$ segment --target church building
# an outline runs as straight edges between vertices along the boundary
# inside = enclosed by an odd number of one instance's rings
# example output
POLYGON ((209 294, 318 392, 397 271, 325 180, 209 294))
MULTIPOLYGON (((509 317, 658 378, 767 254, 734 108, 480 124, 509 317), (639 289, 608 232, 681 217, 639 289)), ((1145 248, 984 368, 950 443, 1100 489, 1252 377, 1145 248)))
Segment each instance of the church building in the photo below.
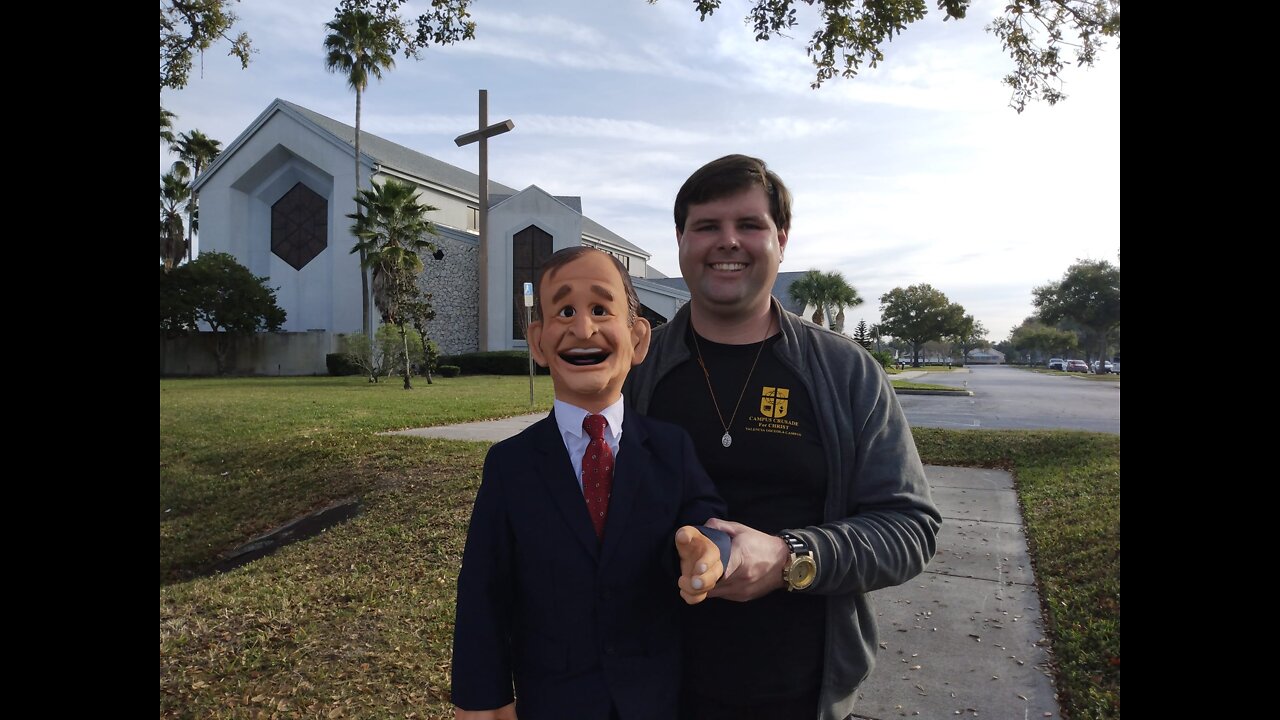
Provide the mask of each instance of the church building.
MULTIPOLYGON (((230 144, 195 183, 200 200, 200 250, 228 252, 256 276, 266 276, 288 318, 281 333, 260 334, 248 353, 237 357, 234 373, 303 375, 326 373, 325 354, 336 351, 338 335, 361 332, 361 277, 348 215, 354 213, 355 128, 278 98, 230 144)), ((648 267, 649 253, 584 215, 580 196, 555 196, 533 184, 519 191, 490 179, 487 267, 479 267, 479 175, 362 131, 360 149, 362 188, 391 178, 417 186, 422 203, 439 209, 426 215, 440 234, 432 239, 443 252, 443 260, 424 257, 423 289, 431 293, 437 316, 427 332, 444 354, 526 348, 523 330, 523 287, 543 260, 557 250, 578 245, 594 246, 617 257, 631 274, 645 314, 655 325, 668 321, 689 298, 688 290, 654 281, 666 277, 648 267), (487 280, 488 332, 482 343, 478 314, 481 272, 487 280)), ((167 362, 162 349, 162 369, 181 374, 179 363, 167 362)), ((205 371, 187 364, 193 374, 205 371)))

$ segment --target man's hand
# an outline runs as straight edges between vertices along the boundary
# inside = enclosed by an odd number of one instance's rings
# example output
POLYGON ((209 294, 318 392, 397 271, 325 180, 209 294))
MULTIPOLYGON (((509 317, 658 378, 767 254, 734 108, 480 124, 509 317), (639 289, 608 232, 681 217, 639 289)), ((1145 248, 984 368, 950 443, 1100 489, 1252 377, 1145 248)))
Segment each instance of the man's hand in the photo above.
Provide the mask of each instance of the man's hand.
POLYGON ((475 711, 464 710, 455 707, 455 720, 518 720, 515 709, 515 703, 513 702, 505 706, 496 709, 475 711))
POLYGON ((758 531, 742 524, 713 518, 707 521, 706 526, 727 532, 732 537, 731 556, 724 577, 707 596, 742 602, 755 599, 783 587, 782 571, 790 555, 785 543, 781 538, 758 531))
POLYGON ((681 596, 688 605, 698 604, 707 597, 708 591, 715 587, 724 570, 718 547, 695 527, 687 525, 678 529, 675 535, 676 547, 680 558, 681 576, 678 582, 681 596))

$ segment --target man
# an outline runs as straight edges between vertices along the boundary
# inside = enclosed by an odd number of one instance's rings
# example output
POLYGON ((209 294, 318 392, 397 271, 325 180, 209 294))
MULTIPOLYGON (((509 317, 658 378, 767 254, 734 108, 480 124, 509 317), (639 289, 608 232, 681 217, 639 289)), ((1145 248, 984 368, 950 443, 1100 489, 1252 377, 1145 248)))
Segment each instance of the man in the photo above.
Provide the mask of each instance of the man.
POLYGON ((451 695, 458 720, 463 720, 596 720, 670 720, 677 712, 680 672, 679 599, 699 604, 721 576, 728 538, 721 549, 711 539, 724 533, 690 527, 723 513, 723 504, 698 462, 687 434, 673 425, 649 420, 625 408, 620 389, 633 364, 643 361, 650 339, 648 321, 639 316, 639 302, 625 267, 600 250, 576 246, 556 252, 540 268, 529 341, 534 360, 550 369, 556 398, 552 414, 516 436, 493 446, 487 457, 470 524, 458 586, 451 695))
POLYGON ((903 583, 924 570, 933 555, 940 521, 908 425, 889 382, 876 361, 855 342, 783 311, 770 295, 789 237, 792 198, 780 178, 756 158, 733 154, 707 164, 688 179, 675 198, 675 222, 681 269, 693 299, 669 323, 654 332, 648 360, 633 371, 625 390, 630 409, 682 425, 691 434, 698 455, 728 506, 730 522, 708 521, 733 536, 732 554, 724 576, 705 602, 687 609, 681 718, 844 720, 852 711, 855 691, 871 670, 878 637, 866 592, 903 583))

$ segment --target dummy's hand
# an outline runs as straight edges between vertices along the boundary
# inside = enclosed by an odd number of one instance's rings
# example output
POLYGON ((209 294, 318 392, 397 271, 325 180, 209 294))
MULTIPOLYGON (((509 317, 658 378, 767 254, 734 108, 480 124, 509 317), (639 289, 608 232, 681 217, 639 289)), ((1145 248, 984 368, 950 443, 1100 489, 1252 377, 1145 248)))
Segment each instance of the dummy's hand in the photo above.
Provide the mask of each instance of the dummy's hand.
POLYGON ((709 593, 709 597, 719 597, 738 602, 753 600, 783 587, 782 571, 789 556, 789 552, 785 543, 781 538, 758 531, 742 524, 713 518, 707 521, 706 526, 727 532, 732 538, 730 562, 723 579, 709 593))
POLYGON ((496 709, 475 711, 464 710, 455 707, 455 720, 518 720, 515 709, 515 703, 513 702, 505 706, 496 709))
POLYGON ((707 592, 715 587, 723 572, 723 568, 719 550, 715 544, 695 527, 686 525, 677 530, 675 537, 677 550, 680 558, 681 576, 678 582, 681 596, 688 605, 696 604, 707 598, 707 592))

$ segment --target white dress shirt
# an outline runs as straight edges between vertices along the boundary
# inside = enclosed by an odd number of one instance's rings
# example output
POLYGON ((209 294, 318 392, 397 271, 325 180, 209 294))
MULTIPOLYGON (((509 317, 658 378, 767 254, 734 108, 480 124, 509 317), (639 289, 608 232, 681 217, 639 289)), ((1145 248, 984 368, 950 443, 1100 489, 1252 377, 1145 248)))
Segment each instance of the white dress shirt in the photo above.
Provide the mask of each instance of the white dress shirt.
MULTIPOLYGON (((553 405, 554 415, 580 487, 582 483, 582 458, 591 439, 582 426, 585 418, 593 413, 557 399, 553 405)), ((621 394, 617 401, 598 414, 603 415, 608 423, 604 437, 616 457, 622 432, 624 416, 624 404, 621 394)))

